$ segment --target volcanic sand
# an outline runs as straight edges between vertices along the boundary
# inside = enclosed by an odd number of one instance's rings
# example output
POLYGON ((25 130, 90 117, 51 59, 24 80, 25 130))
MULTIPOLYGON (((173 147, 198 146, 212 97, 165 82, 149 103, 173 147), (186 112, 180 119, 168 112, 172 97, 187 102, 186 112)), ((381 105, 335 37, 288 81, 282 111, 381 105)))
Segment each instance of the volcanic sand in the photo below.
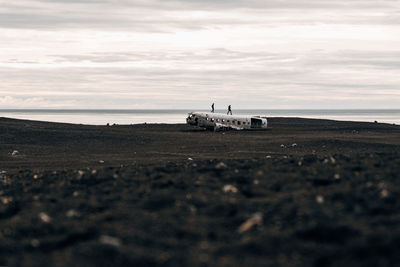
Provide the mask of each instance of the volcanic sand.
POLYGON ((27 121, 0 118, 0 266, 122 266, 133 265, 148 266, 382 266, 396 266, 400 261, 400 213, 400 126, 380 123, 345 122, 294 118, 269 118, 269 129, 262 131, 237 131, 213 132, 178 124, 173 125, 157 124, 94 126, 27 121))

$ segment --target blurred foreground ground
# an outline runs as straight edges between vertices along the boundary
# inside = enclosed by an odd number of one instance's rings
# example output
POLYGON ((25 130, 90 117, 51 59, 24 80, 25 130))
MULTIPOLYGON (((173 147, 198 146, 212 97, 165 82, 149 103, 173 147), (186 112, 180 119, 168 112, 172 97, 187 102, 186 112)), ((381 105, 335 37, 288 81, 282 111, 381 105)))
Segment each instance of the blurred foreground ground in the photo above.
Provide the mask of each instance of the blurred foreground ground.
POLYGON ((398 250, 400 246, 400 127, 395 125, 291 118, 270 118, 268 131, 242 132, 209 132, 181 125, 88 126, 0 119, 0 266, 124 266, 129 265, 186 266, 397 266, 400 261, 398 250))

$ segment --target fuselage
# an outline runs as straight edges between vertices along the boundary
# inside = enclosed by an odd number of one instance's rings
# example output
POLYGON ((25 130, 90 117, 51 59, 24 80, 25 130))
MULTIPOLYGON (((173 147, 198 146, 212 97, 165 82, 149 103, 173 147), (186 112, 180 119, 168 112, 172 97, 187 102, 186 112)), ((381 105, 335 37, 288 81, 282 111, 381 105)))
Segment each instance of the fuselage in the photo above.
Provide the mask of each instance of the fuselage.
POLYGON ((234 129, 238 130, 249 129, 263 129, 267 128, 267 117, 253 116, 229 115, 217 113, 210 113, 194 112, 189 114, 186 120, 187 124, 215 130, 222 129, 234 129))

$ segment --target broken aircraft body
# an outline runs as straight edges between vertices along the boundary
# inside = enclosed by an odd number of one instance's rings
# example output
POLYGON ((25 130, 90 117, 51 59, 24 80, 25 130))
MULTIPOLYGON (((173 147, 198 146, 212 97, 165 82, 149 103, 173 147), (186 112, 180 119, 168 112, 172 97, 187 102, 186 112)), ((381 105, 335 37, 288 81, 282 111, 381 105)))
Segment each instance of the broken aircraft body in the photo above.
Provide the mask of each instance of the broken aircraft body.
POLYGON ((224 130, 235 129, 233 130, 267 129, 267 118, 258 116, 237 116, 229 115, 214 113, 208 113, 195 112, 189 113, 186 120, 187 124, 213 130, 224 130))

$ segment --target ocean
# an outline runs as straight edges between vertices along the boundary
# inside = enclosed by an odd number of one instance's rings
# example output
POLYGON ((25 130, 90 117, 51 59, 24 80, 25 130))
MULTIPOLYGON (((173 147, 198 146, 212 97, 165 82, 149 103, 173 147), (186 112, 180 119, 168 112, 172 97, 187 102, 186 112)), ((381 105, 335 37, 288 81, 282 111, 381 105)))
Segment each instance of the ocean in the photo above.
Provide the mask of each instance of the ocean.
MULTIPOLYGON (((94 125, 117 124, 161 123, 184 123, 188 112, 198 111, 203 112, 208 112, 209 110, 136 110, 73 110, 51 109, 0 109, 0 117, 44 121, 94 125)), ((241 110, 233 110, 234 115, 260 115, 268 117, 296 117, 326 119, 349 121, 359 121, 372 122, 376 121, 380 122, 400 125, 400 109, 390 109, 368 110, 362 109, 324 110, 284 109, 243 109, 241 110)), ((216 112, 226 113, 226 110, 216 110, 216 112)))

